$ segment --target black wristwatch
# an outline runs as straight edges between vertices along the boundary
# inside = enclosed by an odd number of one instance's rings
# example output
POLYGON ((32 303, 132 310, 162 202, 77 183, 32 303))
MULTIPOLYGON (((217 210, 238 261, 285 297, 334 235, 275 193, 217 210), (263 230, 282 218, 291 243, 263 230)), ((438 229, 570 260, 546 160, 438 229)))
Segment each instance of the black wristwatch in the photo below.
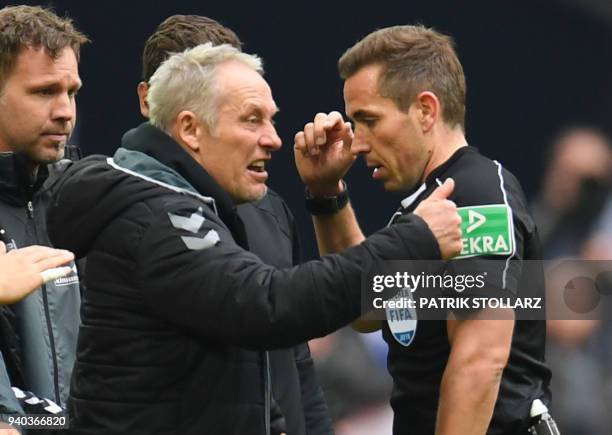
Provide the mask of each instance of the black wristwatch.
POLYGON ((336 214, 348 204, 349 200, 348 189, 346 183, 342 180, 343 190, 338 195, 334 196, 314 197, 306 186, 306 209, 313 215, 329 215, 336 214))

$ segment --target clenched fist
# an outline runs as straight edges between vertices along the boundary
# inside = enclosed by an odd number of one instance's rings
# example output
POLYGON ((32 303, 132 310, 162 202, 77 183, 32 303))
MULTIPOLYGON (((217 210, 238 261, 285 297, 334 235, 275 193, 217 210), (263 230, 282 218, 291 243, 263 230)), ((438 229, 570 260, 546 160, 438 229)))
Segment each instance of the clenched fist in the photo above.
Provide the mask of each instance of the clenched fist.
POLYGON ((350 151, 353 138, 353 133, 350 123, 345 122, 341 114, 336 111, 328 113, 318 113, 312 122, 307 123, 302 131, 298 132, 295 136, 294 154, 297 168, 303 182, 315 196, 337 195, 342 189, 340 182, 356 158, 350 151))

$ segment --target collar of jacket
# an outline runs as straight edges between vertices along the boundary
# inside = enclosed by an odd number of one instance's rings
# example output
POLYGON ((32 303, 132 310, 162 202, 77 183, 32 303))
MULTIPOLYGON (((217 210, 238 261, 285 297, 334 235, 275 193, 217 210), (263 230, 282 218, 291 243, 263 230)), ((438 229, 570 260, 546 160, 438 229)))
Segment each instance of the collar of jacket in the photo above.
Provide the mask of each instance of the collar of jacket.
POLYGON ((178 173, 170 168, 144 153, 119 147, 112 158, 107 158, 107 163, 114 167, 123 171, 179 192, 192 195, 212 207, 215 214, 219 215, 214 198, 202 195, 178 173))
MULTIPOLYGON (((236 207, 231 198, 203 168, 173 139, 162 131, 148 123, 143 123, 138 127, 127 132, 122 139, 122 148, 143 153, 156 160, 164 166, 176 173, 201 195, 212 197, 215 201, 219 216, 230 230, 237 243, 246 249, 248 248, 246 233, 243 223, 237 213, 236 207)), ((191 190, 186 186, 176 186, 191 190)), ((159 176, 152 175, 156 180, 159 176)), ((158 181, 169 182, 163 179, 158 181)))
POLYGON ((22 205, 31 200, 34 193, 38 191, 49 176, 49 168, 45 165, 41 165, 35 178, 28 169, 27 159, 24 155, 11 152, 0 152, 0 195, 3 201, 7 201, 16 205, 22 205))
POLYGON ((23 205, 33 198, 34 194, 41 190, 49 189, 58 179, 57 175, 65 170, 66 167, 73 161, 79 160, 81 156, 81 151, 77 146, 71 145, 65 145, 64 159, 55 163, 47 165, 41 165, 35 179, 29 170, 27 157, 23 154, 11 152, 0 152, 0 198, 4 201, 14 205, 23 205))

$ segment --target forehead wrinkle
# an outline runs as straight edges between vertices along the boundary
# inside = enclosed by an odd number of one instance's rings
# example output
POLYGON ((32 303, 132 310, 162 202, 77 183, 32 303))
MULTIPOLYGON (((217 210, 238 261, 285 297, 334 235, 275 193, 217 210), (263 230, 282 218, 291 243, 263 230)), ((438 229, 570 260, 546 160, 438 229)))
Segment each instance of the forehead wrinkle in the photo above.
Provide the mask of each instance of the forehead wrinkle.
POLYGON ((365 90, 361 86, 358 91, 352 90, 349 96, 350 98, 345 98, 345 110, 348 117, 354 120, 370 116, 380 116, 384 115, 388 107, 389 102, 394 104, 392 100, 381 95, 377 90, 373 93, 371 89, 365 90))
POLYGON ((75 59, 70 58, 69 52, 65 50, 55 59, 50 57, 46 52, 35 52, 34 57, 27 57, 32 55, 25 50, 22 59, 16 63, 16 67, 11 75, 18 76, 22 78, 26 83, 34 85, 53 85, 59 82, 67 82, 69 86, 73 84, 78 86, 82 86, 82 82, 79 75, 78 66, 75 59), (38 61, 42 60, 42 65, 38 64, 36 69, 32 68, 38 61), (39 53, 44 53, 41 60, 39 53))
POLYGON ((33 86, 42 87, 52 86, 54 85, 67 83, 67 87, 72 87, 74 86, 79 88, 82 87, 82 82, 79 76, 74 77, 71 75, 64 75, 61 77, 57 77, 51 74, 47 74, 43 77, 35 77, 31 80, 30 84, 33 86))
POLYGON ((230 83, 222 92, 223 102, 221 107, 221 111, 232 112, 239 115, 243 115, 250 111, 259 111, 263 115, 272 117, 277 113, 278 109, 269 92, 262 92, 263 89, 251 83, 230 83))
POLYGON ((273 100, 271 105, 269 105, 258 96, 254 97, 248 98, 243 101, 240 108, 242 113, 252 111, 259 111, 272 117, 277 114, 279 110, 273 100), (253 102, 253 99, 258 100, 253 102))

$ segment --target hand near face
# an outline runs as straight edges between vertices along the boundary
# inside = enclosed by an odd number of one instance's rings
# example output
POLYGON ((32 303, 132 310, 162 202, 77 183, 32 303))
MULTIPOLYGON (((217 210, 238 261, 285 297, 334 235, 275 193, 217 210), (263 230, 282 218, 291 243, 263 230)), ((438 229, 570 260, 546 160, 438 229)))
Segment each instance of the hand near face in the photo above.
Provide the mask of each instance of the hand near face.
POLYGON ((448 179, 440 186, 426 199, 419 204, 414 213, 422 218, 428 225, 438 242, 441 254, 444 260, 448 260, 459 254, 462 248, 461 233, 461 219, 458 213, 455 203, 447 199, 451 195, 454 188, 454 180, 448 179))
POLYGON ((73 270, 69 267, 58 267, 74 259, 74 255, 68 251, 39 246, 31 246, 7 252, 4 243, 0 242, 0 304, 9 304, 20 300, 39 287, 46 281, 69 275, 73 270), (54 268, 60 268, 43 274, 42 272, 54 268))
POLYGON ((306 124, 303 130, 296 134, 295 139, 294 154, 297 168, 301 178, 313 195, 320 196, 337 195, 342 189, 340 181, 354 162, 355 158, 350 151, 353 138, 353 133, 350 123, 344 121, 340 112, 333 111, 328 114, 319 113, 315 116, 314 121, 306 124))

